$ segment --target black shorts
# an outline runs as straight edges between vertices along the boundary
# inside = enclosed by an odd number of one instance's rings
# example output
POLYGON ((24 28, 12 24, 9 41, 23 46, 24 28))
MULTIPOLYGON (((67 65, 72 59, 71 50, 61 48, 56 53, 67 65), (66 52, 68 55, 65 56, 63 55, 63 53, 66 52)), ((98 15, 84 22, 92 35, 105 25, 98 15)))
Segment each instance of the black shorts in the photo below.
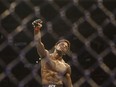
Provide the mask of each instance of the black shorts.
POLYGON ((42 85, 42 87, 63 87, 63 85, 59 85, 52 84, 48 85, 42 85))

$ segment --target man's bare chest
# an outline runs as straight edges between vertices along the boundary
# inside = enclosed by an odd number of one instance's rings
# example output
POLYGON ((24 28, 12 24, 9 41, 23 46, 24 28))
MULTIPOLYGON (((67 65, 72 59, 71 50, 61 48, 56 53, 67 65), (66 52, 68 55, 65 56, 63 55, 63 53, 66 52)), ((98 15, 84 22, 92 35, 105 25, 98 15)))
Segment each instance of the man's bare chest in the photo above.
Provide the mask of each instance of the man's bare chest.
POLYGON ((66 63, 64 62, 59 61, 55 60, 56 61, 52 61, 54 62, 54 66, 53 66, 56 71, 60 73, 65 73, 67 69, 66 63))

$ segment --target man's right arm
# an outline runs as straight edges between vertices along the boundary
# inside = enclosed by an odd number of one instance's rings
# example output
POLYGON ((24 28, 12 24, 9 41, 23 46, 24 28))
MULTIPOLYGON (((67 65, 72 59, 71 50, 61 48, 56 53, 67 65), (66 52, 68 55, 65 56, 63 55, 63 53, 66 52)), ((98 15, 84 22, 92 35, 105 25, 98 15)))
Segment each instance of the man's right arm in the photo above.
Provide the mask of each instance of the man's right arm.
POLYGON ((43 58, 46 56, 46 51, 44 46, 42 42, 41 41, 41 31, 40 30, 42 26, 40 18, 39 20, 36 20, 32 23, 34 27, 34 40, 36 45, 37 51, 40 57, 43 58))
MULTIPOLYGON (((35 23, 34 30, 34 40, 36 45, 37 51, 40 57, 43 58, 47 58, 47 60, 51 66, 52 66, 56 65, 52 62, 52 60, 49 56, 48 57, 49 53, 45 48, 44 45, 41 41, 41 34, 40 30, 42 26, 43 25, 39 22, 38 21, 38 20, 35 20, 32 24, 34 25, 35 23)), ((41 20, 39 20, 39 21, 40 21, 41 20)))

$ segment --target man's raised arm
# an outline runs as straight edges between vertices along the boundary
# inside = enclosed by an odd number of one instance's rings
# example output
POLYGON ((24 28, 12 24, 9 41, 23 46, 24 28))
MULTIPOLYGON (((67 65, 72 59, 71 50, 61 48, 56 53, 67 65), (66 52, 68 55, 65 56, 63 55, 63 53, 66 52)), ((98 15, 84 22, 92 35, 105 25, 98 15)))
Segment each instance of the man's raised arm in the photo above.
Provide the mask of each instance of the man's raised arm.
POLYGON ((34 39, 37 49, 37 51, 40 57, 43 58, 46 56, 46 51, 44 46, 42 42, 41 41, 41 34, 40 30, 42 26, 42 21, 39 19, 38 19, 33 22, 32 23, 32 24, 34 28, 34 39))

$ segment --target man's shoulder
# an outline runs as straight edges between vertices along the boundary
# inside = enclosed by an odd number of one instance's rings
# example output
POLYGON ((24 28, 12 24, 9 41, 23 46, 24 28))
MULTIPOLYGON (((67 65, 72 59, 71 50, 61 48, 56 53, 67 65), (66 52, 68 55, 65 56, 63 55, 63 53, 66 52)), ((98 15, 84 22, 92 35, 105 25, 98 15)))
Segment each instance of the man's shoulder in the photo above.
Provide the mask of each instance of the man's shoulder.
POLYGON ((65 64, 67 68, 66 73, 72 74, 71 73, 71 68, 69 64, 67 63, 65 63, 65 64))
POLYGON ((65 63, 66 67, 69 68, 70 68, 70 65, 67 63, 65 63))

